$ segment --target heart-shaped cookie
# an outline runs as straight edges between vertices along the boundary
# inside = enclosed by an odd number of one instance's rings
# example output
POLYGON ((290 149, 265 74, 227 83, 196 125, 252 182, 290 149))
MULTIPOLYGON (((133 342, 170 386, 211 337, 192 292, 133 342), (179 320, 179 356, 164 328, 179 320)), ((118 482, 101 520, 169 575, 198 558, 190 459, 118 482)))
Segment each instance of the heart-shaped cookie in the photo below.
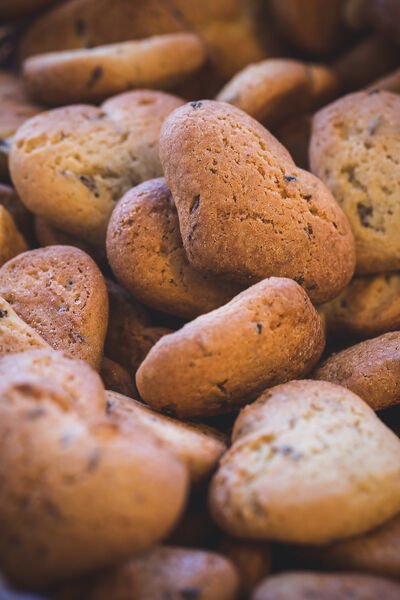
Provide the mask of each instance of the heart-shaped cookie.
POLYGON ((107 327, 108 315, 108 298, 103 276, 94 261, 78 248, 66 246, 52 246, 26 252, 9 261, 0 268, 0 294, 23 320, 34 329, 56 350, 62 350, 69 356, 86 360, 97 368, 100 364, 107 327))
POLYGON ((343 212, 325 185, 313 175, 296 167, 289 154, 271 134, 256 121, 237 108, 221 102, 205 101, 189 103, 178 109, 167 118, 162 128, 160 143, 160 155, 167 182, 176 204, 184 244, 189 260, 195 267, 215 272, 247 284, 272 276, 291 277, 304 287, 314 302, 323 302, 335 297, 351 278, 355 267, 355 254, 354 241, 349 224, 343 212))
POLYGON ((104 238, 108 219, 115 204, 128 189, 142 181, 162 175, 158 152, 158 142, 161 125, 167 115, 183 102, 177 97, 154 91, 136 91, 119 95, 107 101, 99 108, 89 105, 77 105, 64 107, 43 113, 26 122, 17 132, 10 157, 10 168, 13 180, 21 199, 30 211, 41 217, 60 230, 93 242, 101 242, 104 238))

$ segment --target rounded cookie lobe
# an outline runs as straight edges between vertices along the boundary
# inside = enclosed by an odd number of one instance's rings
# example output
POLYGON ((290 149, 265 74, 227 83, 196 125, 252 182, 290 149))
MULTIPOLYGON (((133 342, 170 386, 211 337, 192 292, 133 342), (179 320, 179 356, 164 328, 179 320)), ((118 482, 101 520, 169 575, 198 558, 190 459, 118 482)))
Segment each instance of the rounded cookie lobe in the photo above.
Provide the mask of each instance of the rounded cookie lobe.
POLYGON ((184 318, 192 318, 225 304, 239 291, 239 286, 228 283, 215 276, 194 269, 187 260, 179 228, 178 216, 173 199, 164 179, 160 178, 145 182, 129 191, 120 201, 114 210, 109 223, 107 237, 107 253, 109 262, 114 274, 120 282, 135 298, 154 309, 166 312, 184 318))
POLYGON ((296 167, 288 153, 278 141, 256 121, 237 108, 221 102, 203 101, 190 103, 174 111, 166 120, 161 130, 160 155, 166 178, 176 204, 184 246, 189 260, 193 266, 227 276, 236 281, 249 284, 271 276, 290 277, 301 283, 315 302, 322 302, 335 297, 348 282, 354 271, 354 241, 347 219, 324 184, 313 175, 296 167))
POLYGON ((225 600, 233 600, 237 598, 239 579, 234 565, 226 558, 216 553, 197 549, 191 549, 168 546, 163 546, 155 549, 139 558, 135 559, 102 574, 95 580, 90 596, 91 600, 124 600, 129 597, 138 600, 154 600, 164 598, 178 599, 225 600))
POLYGON ((205 59, 205 48, 200 38, 190 33, 176 33, 139 40, 101 46, 35 55, 24 62, 23 71, 26 86, 31 96, 44 104, 63 105, 70 103, 97 101, 133 88, 171 88, 202 65, 205 59))
POLYGON ((337 573, 333 574, 306 572, 288 572, 270 577, 260 584, 251 596, 251 600, 287 600, 292 597, 298 600, 307 600, 311 598, 315 600, 366 600, 374 598, 385 598, 385 600, 396 600, 400 594, 400 585, 396 582, 378 577, 356 574, 347 574, 337 573))
POLYGON ((155 437, 165 442, 173 453, 188 466, 190 476, 192 481, 197 483, 206 479, 215 468, 220 458, 227 448, 224 436, 210 427, 202 425, 183 422, 158 413, 147 406, 135 400, 114 392, 107 391, 107 413, 115 418, 149 429, 155 437))
POLYGON ((264 392, 256 402, 242 410, 234 426, 233 445, 224 456, 211 484, 209 498, 211 511, 219 526, 234 536, 310 545, 323 544, 361 534, 384 522, 400 511, 400 439, 383 424, 363 400, 345 388, 326 382, 303 380, 280 385, 264 392))
POLYGON ((320 318, 305 292, 292 280, 281 278, 269 278, 255 285, 237 296, 225 306, 199 317, 171 335, 164 336, 151 350, 137 371, 136 382, 141 397, 154 408, 182 417, 193 417, 226 413, 252 400, 266 387, 306 374, 318 360, 324 347, 324 334, 320 318))
POLYGON ((328 381, 344 386, 358 395, 375 410, 381 410, 400 403, 400 332, 396 331, 384 334, 378 337, 364 341, 332 355, 314 372, 313 377, 318 380, 328 381))
POLYGON ((19 129, 14 141, 10 157, 10 168, 15 186, 23 202, 34 214, 43 218, 59 230, 93 243, 103 243, 109 217, 116 203, 127 190, 141 181, 162 175, 162 171, 158 155, 158 141, 161 124, 169 113, 183 103, 179 98, 165 93, 149 90, 128 92, 111 98, 99 108, 89 105, 73 105, 47 111, 29 120, 19 129))
POLYGON ((97 369, 100 365, 107 328, 108 314, 108 298, 103 276, 97 266, 90 257, 77 248, 68 246, 52 246, 25 252, 12 259, 0 268, 0 295, 11 304, 17 315, 41 335, 46 342, 55 349, 65 351, 69 356, 86 360, 97 369))
POLYGON ((399 194, 400 168, 397 157, 400 150, 400 97, 389 92, 374 90, 367 92, 360 92, 343 97, 319 111, 314 117, 310 149, 311 170, 325 182, 347 215, 356 240, 357 265, 356 271, 361 274, 378 273, 400 269, 400 240, 398 233, 400 218, 399 194))

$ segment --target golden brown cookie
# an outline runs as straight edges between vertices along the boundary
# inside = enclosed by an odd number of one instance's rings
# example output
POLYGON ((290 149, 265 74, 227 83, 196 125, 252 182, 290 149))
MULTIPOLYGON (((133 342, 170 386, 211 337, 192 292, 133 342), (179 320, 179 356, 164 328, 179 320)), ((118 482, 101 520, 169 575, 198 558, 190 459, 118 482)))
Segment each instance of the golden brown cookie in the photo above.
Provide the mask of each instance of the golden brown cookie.
POLYGON ((400 206, 398 202, 400 169, 397 157, 400 150, 400 96, 387 92, 372 91, 347 95, 319 111, 314 118, 310 149, 310 162, 312 171, 324 180, 348 217, 356 240, 357 262, 356 272, 364 274, 398 270, 400 266, 400 238, 398 234, 400 223, 400 206))
POLYGON ((400 557, 399 553, 400 541, 400 514, 379 527, 361 536, 341 541, 329 546, 325 546, 312 549, 303 547, 299 551, 301 555, 324 569, 361 571, 394 578, 400 578, 400 557))
POLYGON ((35 214, 42 217, 60 230, 93 243, 103 242, 109 217, 116 203, 128 189, 140 182, 161 175, 162 171, 158 155, 158 141, 161 125, 166 116, 183 102, 177 97, 155 91, 135 91, 119 95, 107 101, 99 108, 87 105, 74 105, 45 112, 30 120, 18 130, 10 157, 10 167, 15 186, 24 204, 35 214))
POLYGON ((310 173, 298 169, 285 149, 273 136, 256 121, 237 108, 221 102, 202 101, 190 103, 174 111, 166 120, 162 128, 160 142, 160 155, 166 179, 176 204, 184 246, 189 260, 194 267, 224 275, 248 285, 272 275, 292 278, 301 283, 315 302, 321 302, 336 296, 349 280, 354 270, 354 241, 347 219, 324 184, 310 173))
POLYGON ((106 280, 109 297, 109 322, 105 345, 105 352, 108 357, 120 364, 133 376, 138 367, 154 344, 163 336, 171 332, 169 328, 154 326, 147 310, 137 302, 122 288, 111 280, 106 280))
POLYGON ((186 468, 169 451, 147 432, 136 430, 134 445, 124 431, 124 427, 110 420, 90 418, 88 404, 96 399, 92 394, 88 395, 89 379, 94 377, 102 389, 101 380, 86 363, 66 359, 52 351, 32 351, 0 359, 0 521, 2 534, 0 538, 0 560, 6 577, 16 585, 30 589, 46 586, 89 571, 116 564, 159 543, 168 533, 179 516, 185 499, 187 477, 186 468), (44 369, 36 368, 37 361, 44 363, 44 369), (63 361, 71 365, 67 371, 63 361))
POLYGON ((65 50, 81 48, 90 48, 104 44, 109 44, 161 34, 170 33, 183 30, 184 24, 179 14, 173 10, 173 4, 167 0, 137 0, 133 3, 129 0, 95 0, 71 0, 66 3, 60 3, 32 23, 22 38, 21 45, 21 53, 23 57, 59 50, 65 50))
POLYGON ((237 296, 225 306, 199 317, 176 332, 161 338, 151 350, 137 371, 136 384, 143 400, 154 408, 183 417, 193 417, 226 413, 251 401, 265 388, 306 374, 318 360, 324 347, 324 336, 320 318, 305 292, 292 280, 281 278, 271 278, 258 283, 237 296))
POLYGON ((95 262, 101 266, 106 265, 106 255, 104 241, 100 244, 94 244, 78 238, 59 230, 51 225, 41 217, 36 216, 34 219, 34 232, 39 246, 46 247, 46 246, 63 245, 74 246, 80 249, 90 256, 95 262))
POLYGON ((376 336, 392 330, 400 330, 400 273, 394 272, 380 275, 374 275, 359 277, 355 277, 339 296, 330 302, 320 307, 327 321, 329 335, 339 338, 355 336, 363 338, 376 336))
POLYGON ((364 341, 332 355, 314 372, 313 377, 319 380, 329 381, 345 387, 357 394, 375 410, 380 410, 400 403, 400 331, 385 334, 375 338, 364 341))
POLYGON ((249 598, 251 592, 272 570, 272 563, 271 548, 269 544, 249 541, 226 537, 222 541, 218 546, 218 551, 228 557, 237 568, 240 578, 240 597, 249 598))
POLYGON ((137 392, 132 377, 125 368, 114 361, 104 356, 101 365, 100 373, 105 389, 116 392, 132 398, 137 396, 137 392))
POLYGON ((4 207, 9 213, 13 219, 18 229, 26 240, 32 243, 34 242, 33 223, 33 217, 25 207, 13 188, 7 185, 0 184, 0 205, 4 207))
POLYGON ((4 206, 0 205, 0 266, 7 262, 10 259, 22 252, 26 251, 28 247, 23 237, 19 231, 11 215, 4 206))
POLYGON ((335 74, 328 67, 313 65, 290 59, 271 59, 249 65, 233 77, 218 94, 217 100, 230 103, 244 111, 268 127, 276 126, 294 115, 314 108, 333 98, 338 88, 338 83, 335 74))
POLYGON ((158 413, 140 402, 114 392, 107 391, 107 413, 113 417, 151 431, 153 435, 165 443, 168 447, 181 461, 187 465, 192 482, 197 483, 206 479, 215 469, 219 460, 227 448, 225 437, 213 428, 202 425, 183 422, 158 413))
POLYGON ((373 576, 354 574, 331 574, 307 572, 294 572, 279 574, 267 579, 257 588, 251 597, 251 600, 288 600, 292 598, 298 600, 307 600, 311 598, 315 600, 378 600, 382 599, 389 600, 397 600, 400 596, 400 585, 396 582, 373 576))
POLYGON ((62 350, 69 356, 86 360, 96 368, 100 368, 108 317, 108 298, 103 276, 91 258, 79 249, 67 246, 52 246, 23 253, 8 262, 0 268, 0 295, 11 304, 18 316, 34 329, 56 350, 62 350))
POLYGON ((317 55, 325 54, 340 47, 344 31, 342 13, 343 0, 331 0, 327 2, 323 0, 271 0, 272 13, 280 31, 291 45, 300 50, 317 55))
POLYGON ((346 91, 355 91, 369 84, 374 80, 384 75, 398 66, 398 51, 385 39, 380 36, 373 34, 363 39, 336 59, 332 67, 338 78, 342 87, 346 91))
POLYGON ((8 164, 9 154, 12 143, 12 138, 16 131, 26 120, 35 115, 40 111, 39 107, 35 106, 28 98, 21 78, 10 72, 4 70, 0 70, 0 180, 7 180, 9 179, 8 164))
POLYGON ((206 56, 205 48, 200 38, 190 33, 178 33, 152 37, 141 40, 132 41, 86 49, 70 50, 36 55, 24 61, 23 74, 29 95, 39 102, 49 105, 63 105, 71 103, 97 101, 128 90, 138 88, 169 89, 200 67, 206 56))
POLYGON ((219 526, 235 537, 270 540, 299 544, 321 544, 361 534, 384 522, 400 511, 400 439, 384 425, 362 399, 345 388, 327 382, 304 380, 280 385, 263 393, 256 402, 242 410, 235 424, 233 435, 233 445, 224 456, 210 487, 210 509, 219 526))
POLYGON ((28 350, 44 348, 51 348, 43 338, 32 328, 23 321, 15 312, 10 304, 0 297, 0 357, 6 354, 23 352, 28 350))
POLYGON ((159 178, 145 182, 129 191, 119 202, 113 212, 109 223, 107 237, 107 256, 114 274, 121 284, 139 301, 152 308, 184 318, 192 318, 221 306, 230 300, 239 291, 239 287, 205 272, 195 270, 188 261, 183 245, 176 208, 171 194, 163 178, 159 178))
POLYGON ((138 558, 99 575, 95 580, 89 594, 89 600, 124 600, 129 597, 138 600, 160 600, 166 598, 173 600, 195 599, 208 600, 236 600, 238 590, 238 576, 234 566, 231 562, 219 554, 196 549, 188 549, 169 546, 157 548, 138 558))

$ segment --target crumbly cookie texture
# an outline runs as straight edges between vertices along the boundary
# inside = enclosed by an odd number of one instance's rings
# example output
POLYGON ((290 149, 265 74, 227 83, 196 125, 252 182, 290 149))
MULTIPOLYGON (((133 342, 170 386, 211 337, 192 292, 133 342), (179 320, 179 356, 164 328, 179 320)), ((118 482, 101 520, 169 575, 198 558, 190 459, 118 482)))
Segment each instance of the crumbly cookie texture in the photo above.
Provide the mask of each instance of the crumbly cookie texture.
POLYGON ((280 385, 263 393, 256 402, 242 410, 234 426, 232 447, 224 456, 211 484, 209 499, 213 516, 221 527, 234 536, 301 544, 323 544, 361 534, 381 524, 400 511, 400 439, 383 424, 363 400, 347 389, 327 382, 304 380, 280 385))
POLYGON ((23 202, 32 213, 43 218, 59 230, 93 243, 104 243, 107 224, 111 213, 117 202, 128 189, 142 181, 163 175, 158 155, 158 139, 161 126, 166 116, 184 102, 175 96, 155 91, 134 91, 118 95, 108 100, 99 108, 89 105, 72 105, 45 112, 28 121, 18 130, 10 156, 10 168, 15 186, 23 202))
POLYGON ((231 412, 236 408, 254 399, 264 388, 307 374, 318 361, 324 346, 324 333, 320 318, 303 289, 292 280, 283 278, 269 278, 255 285, 240 294, 227 304, 192 321, 176 332, 163 337, 153 347, 137 371, 136 383, 143 400, 154 408, 182 417, 193 417, 231 412))
POLYGON ((145 182, 129 191, 120 201, 114 210, 109 223, 107 237, 107 256, 114 274, 120 282, 135 298, 154 309, 184 318, 193 318, 223 305, 240 291, 240 286, 232 284, 214 275, 193 268, 187 258, 183 245, 176 208, 170 191, 163 177, 145 182))
POLYGON ((384 598, 388 600, 397 600, 400 594, 400 585, 396 582, 378 577, 355 574, 331 574, 307 572, 289 572, 273 576, 265 580, 253 593, 250 600, 286 600, 291 597, 297 600, 306 600, 310 598, 317 600, 366 600, 374 598, 384 598))
POLYGON ((313 301, 322 302, 335 297, 350 280, 355 267, 354 240, 347 219, 325 185, 313 175, 296 167, 287 151, 263 126, 237 108, 221 102, 201 101, 187 104, 173 112, 166 120, 161 130, 160 155, 166 179, 176 204, 184 246, 189 260, 196 268, 213 271, 248 285, 270 276, 291 277, 304 286, 313 301))
POLYGON ((375 410, 381 410, 400 403, 400 331, 383 334, 378 337, 364 341, 332 355, 314 372, 315 379, 327 381, 341 385, 351 390, 358 395, 375 410))
POLYGON ((107 414, 126 422, 131 422, 135 425, 151 431, 154 436, 166 443, 171 451, 177 455, 179 459, 187 465, 192 482, 198 483, 206 480, 216 467, 219 460, 227 448, 226 439, 218 431, 204 425, 183 422, 158 413, 142 403, 114 392, 107 391, 107 414))
POLYGON ((311 170, 325 182, 347 215, 356 240, 357 263, 356 271, 361 274, 378 273, 400 269, 400 239, 398 233, 400 222, 399 192, 400 168, 398 157, 400 150, 400 96, 389 92, 373 90, 368 92, 360 92, 343 97, 319 111, 314 117, 310 149, 311 170))
POLYGON ((37 101, 49 105, 63 105, 71 103, 97 101, 131 89, 170 89, 201 66, 206 57, 205 47, 199 37, 190 33, 177 33, 151 37, 146 39, 90 48, 36 55, 26 60, 23 66, 23 75, 27 89, 31 97, 37 101))
POLYGON ((99 368, 102 356, 108 321, 108 299, 104 279, 98 267, 90 257, 77 248, 66 246, 51 246, 22 253, 9 261, 0 268, 0 295, 12 306, 13 310, 45 340, 54 349, 64 351, 69 356, 86 360, 95 368, 99 368))
POLYGON ((0 297, 0 357, 9 354, 23 352, 27 350, 46 348, 50 348, 49 344, 31 327, 24 322, 16 313, 10 304, 0 297))

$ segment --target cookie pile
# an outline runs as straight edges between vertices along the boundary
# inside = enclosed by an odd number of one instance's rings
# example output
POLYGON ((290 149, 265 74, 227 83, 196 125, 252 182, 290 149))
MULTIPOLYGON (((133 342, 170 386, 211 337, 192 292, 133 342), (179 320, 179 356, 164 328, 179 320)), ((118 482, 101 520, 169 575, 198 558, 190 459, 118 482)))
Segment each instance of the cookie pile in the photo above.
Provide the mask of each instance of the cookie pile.
POLYGON ((0 12, 0 600, 399 600, 400 594, 400 7, 397 0, 84 0, 2 0, 0 12))

